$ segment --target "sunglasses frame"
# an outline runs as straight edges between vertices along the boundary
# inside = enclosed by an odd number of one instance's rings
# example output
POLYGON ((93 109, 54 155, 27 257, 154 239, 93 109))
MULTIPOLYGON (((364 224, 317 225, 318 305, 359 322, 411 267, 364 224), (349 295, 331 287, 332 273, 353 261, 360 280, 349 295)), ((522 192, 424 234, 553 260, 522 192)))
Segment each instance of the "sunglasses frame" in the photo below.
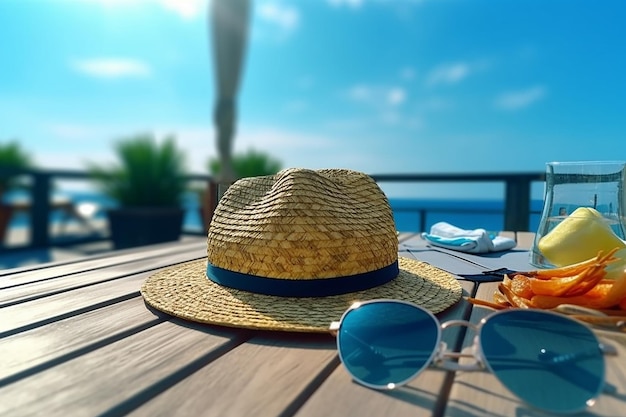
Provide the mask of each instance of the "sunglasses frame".
MULTIPOLYGON (((352 378, 361 385, 378 390, 390 390, 407 384, 428 368, 449 371, 489 371, 502 385, 519 398, 517 394, 509 389, 500 379, 498 375, 491 367, 485 357, 481 344, 481 330, 485 324, 494 317, 505 314, 509 315, 530 311, 526 309, 514 308, 495 311, 482 318, 478 324, 458 319, 441 322, 433 313, 414 303, 402 300, 386 299, 375 299, 352 304, 343 314, 339 321, 335 321, 330 324, 329 330, 337 339, 337 348, 341 362, 352 378), (380 303, 393 303, 411 306, 431 318, 437 326, 437 334, 432 354, 425 363, 405 380, 381 385, 372 384, 362 380, 352 374, 345 364, 340 343, 340 332, 343 321, 349 313, 366 305, 380 303), (465 327, 474 331, 475 335, 469 352, 458 352, 449 350, 447 345, 442 339, 442 331, 452 327, 465 327), (458 360, 463 358, 474 360, 468 363, 459 363, 458 360)), ((590 330, 594 337, 600 351, 604 355, 617 355, 617 351, 614 346, 601 342, 586 323, 575 320, 560 313, 543 310, 531 310, 534 312, 551 316, 557 316, 590 330)), ((604 380, 606 365, 602 371, 604 384, 600 389, 600 393, 607 384, 604 380)))

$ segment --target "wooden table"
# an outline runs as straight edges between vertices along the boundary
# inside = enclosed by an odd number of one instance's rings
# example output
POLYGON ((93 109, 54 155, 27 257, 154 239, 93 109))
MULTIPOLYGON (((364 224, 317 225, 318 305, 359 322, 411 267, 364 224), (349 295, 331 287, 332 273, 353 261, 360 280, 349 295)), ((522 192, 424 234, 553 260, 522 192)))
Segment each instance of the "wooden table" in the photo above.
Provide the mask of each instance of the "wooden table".
MULTIPOLYGON (((139 293, 140 285, 149 275, 162 268, 181 262, 206 257, 205 239, 116 252, 73 262, 49 264, 0 272, 0 415, 91 416, 95 415, 286 416, 540 416, 544 414, 528 408, 487 372, 447 372, 429 369, 405 387, 390 392, 378 392, 353 383, 339 362, 334 339, 330 336, 250 331, 188 323, 148 309, 139 293)), ((520 249, 489 256, 477 256, 428 248, 418 236, 401 234, 400 254, 423 260, 453 273, 474 273, 505 266, 515 269, 528 269, 527 253, 520 249)), ((607 381, 616 388, 616 393, 602 395, 589 415, 614 417, 626 415, 626 349, 623 341, 617 344, 620 357, 607 357, 607 381)), ((491 310, 472 306, 464 300, 438 316, 442 320, 462 318, 476 322, 491 310)), ((496 284, 462 281, 465 294, 490 299, 496 284)), ((448 346, 467 346, 474 335, 464 337, 454 328, 443 333, 448 346)), ((621 335, 609 334, 619 342, 621 335)))

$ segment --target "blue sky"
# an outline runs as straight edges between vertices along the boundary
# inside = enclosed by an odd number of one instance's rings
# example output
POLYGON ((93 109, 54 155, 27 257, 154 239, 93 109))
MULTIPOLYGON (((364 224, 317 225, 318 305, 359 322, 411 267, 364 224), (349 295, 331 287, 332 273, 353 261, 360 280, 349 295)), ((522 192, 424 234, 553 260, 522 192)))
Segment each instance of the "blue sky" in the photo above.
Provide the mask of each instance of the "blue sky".
MULTIPOLYGON (((254 0, 249 41, 239 100, 239 119, 235 148, 238 152, 252 147, 272 153, 287 166, 314 168, 342 167, 369 173, 541 171, 549 161, 626 159, 626 1, 534 0, 397 0, 328 0, 274 1, 254 0)), ((111 144, 117 139, 140 132, 154 132, 159 138, 172 132, 187 153, 191 171, 206 173, 206 160, 216 154, 211 115, 215 89, 208 26, 209 0, 0 0, 0 56, 0 140, 19 138, 40 165, 53 168, 84 168, 86 161, 111 161, 111 144)), ((479 196, 476 187, 433 187, 424 192, 436 195, 479 196)))

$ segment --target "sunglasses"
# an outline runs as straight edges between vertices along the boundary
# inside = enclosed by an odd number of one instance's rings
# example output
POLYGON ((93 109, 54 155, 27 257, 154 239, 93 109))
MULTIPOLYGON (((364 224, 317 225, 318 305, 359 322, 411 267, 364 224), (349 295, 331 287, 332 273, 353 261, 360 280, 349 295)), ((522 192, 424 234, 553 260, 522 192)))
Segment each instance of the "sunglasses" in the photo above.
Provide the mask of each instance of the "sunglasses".
POLYGON ((486 317, 477 325, 461 320, 453 320, 441 324, 432 313, 412 303, 394 300, 374 300, 355 304, 344 313, 340 321, 332 323, 330 329, 337 337, 338 352, 342 363, 356 382, 373 389, 392 389, 407 383, 430 365, 445 370, 477 371, 488 369, 509 390, 531 406, 547 411, 561 413, 572 413, 580 411, 593 404, 595 398, 603 391, 605 376, 604 353, 617 354, 612 346, 600 343, 589 327, 561 314, 541 310, 509 309, 495 312, 486 317), (441 340, 442 330, 453 326, 465 326, 476 331, 472 352, 467 354, 449 351, 441 340), (469 363, 458 363, 459 358, 473 358, 469 363))

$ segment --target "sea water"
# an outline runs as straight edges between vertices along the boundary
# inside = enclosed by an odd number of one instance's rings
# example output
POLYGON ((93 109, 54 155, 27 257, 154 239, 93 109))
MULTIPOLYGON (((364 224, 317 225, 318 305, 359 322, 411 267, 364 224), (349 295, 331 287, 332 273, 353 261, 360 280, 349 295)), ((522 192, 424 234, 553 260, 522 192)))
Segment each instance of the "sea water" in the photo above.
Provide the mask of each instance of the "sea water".
MULTIPOLYGON (((501 231, 504 227, 504 201, 500 200, 431 199, 417 198, 390 198, 389 202, 393 211, 397 230, 405 232, 412 232, 429 231, 431 226, 438 222, 447 222, 455 226, 465 229, 483 228, 489 231, 501 231), (423 224, 425 230, 419 230, 423 224)), ((105 196, 96 192, 85 192, 64 192, 63 195, 69 198, 77 204, 87 202, 96 204, 100 209, 94 214, 94 219, 105 219, 105 209, 116 207, 116 202, 105 196)), ((186 211, 184 222, 184 231, 202 232, 202 223, 200 218, 198 197, 196 193, 185 193, 182 204, 186 211)), ((531 203, 531 213, 529 221, 529 230, 535 232, 538 228, 543 201, 534 199, 531 203)), ((13 217, 10 227, 24 227, 29 225, 29 218, 27 214, 21 213, 13 217)), ((52 212, 50 219, 53 223, 61 221, 63 213, 52 212)))

